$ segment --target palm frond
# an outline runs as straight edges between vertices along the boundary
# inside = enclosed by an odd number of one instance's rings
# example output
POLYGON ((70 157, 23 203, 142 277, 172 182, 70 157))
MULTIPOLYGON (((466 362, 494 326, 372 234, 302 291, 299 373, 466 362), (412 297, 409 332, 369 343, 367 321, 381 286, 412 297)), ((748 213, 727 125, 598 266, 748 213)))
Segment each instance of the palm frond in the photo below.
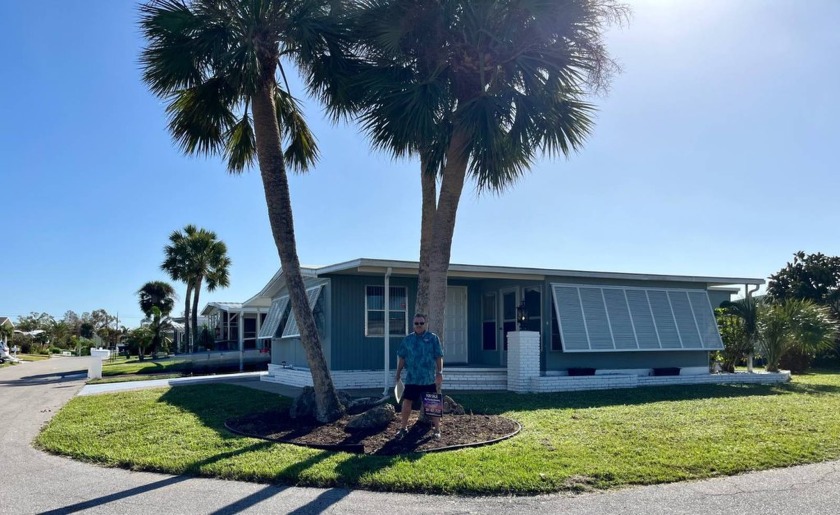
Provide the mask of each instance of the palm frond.
POLYGON ((241 119, 232 127, 227 136, 226 151, 228 158, 227 169, 233 173, 240 173, 253 162, 256 155, 256 140, 251 118, 246 110, 241 119))
POLYGON ((287 146, 284 152, 284 158, 289 166, 294 170, 301 172, 308 170, 317 160, 319 156, 317 144, 303 116, 300 103, 286 91, 278 89, 275 94, 275 104, 276 114, 283 139, 288 142, 287 146))
POLYGON ((232 128, 237 121, 232 109, 236 103, 236 95, 224 78, 213 78, 195 86, 182 90, 173 97, 166 109, 169 119, 168 128, 184 153, 215 154, 225 150, 225 136, 232 128))

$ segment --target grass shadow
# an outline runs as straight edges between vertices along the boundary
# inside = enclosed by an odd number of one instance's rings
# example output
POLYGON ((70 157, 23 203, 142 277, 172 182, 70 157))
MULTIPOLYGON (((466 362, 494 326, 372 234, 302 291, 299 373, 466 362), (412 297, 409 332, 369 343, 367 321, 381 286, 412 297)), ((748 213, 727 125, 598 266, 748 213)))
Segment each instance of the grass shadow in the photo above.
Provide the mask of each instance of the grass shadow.
POLYGON ((455 399, 463 404, 466 409, 488 414, 499 414, 512 411, 523 411, 543 409, 583 409, 626 405, 630 406, 664 402, 675 402, 711 399, 730 399, 756 397, 765 397, 803 393, 826 395, 840 395, 840 386, 820 384, 785 383, 772 385, 746 384, 685 385, 645 387, 622 389, 530 394, 492 393, 453 395, 455 399))
POLYGON ((225 421, 232 417, 239 417, 257 411, 264 411, 268 409, 287 410, 292 400, 276 394, 236 385, 220 383, 187 385, 170 388, 159 398, 157 402, 169 404, 196 416, 205 427, 212 429, 224 438, 243 438, 225 428, 225 421))

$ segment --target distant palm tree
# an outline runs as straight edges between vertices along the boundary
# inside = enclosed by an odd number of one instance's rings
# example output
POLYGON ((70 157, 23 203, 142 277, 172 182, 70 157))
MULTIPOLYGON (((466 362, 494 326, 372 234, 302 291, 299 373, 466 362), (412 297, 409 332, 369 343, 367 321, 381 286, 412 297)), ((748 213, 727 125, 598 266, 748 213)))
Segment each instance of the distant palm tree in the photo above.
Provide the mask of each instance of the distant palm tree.
POLYGON ((140 308, 150 321, 153 334, 150 353, 155 354, 162 341, 162 330, 167 327, 168 317, 174 307, 176 294, 174 288, 168 283, 161 281, 150 281, 143 285, 138 291, 140 308))
POLYGON ((180 280, 187 284, 187 296, 185 308, 185 318, 191 319, 191 323, 186 324, 185 332, 189 339, 189 352, 193 350, 194 334, 197 321, 200 292, 205 279, 207 291, 213 292, 216 288, 229 286, 229 269, 231 264, 225 243, 217 239, 215 232, 197 228, 193 225, 186 225, 183 231, 174 231, 169 237, 171 244, 164 247, 165 259, 160 268, 168 273, 173 280, 180 280))
POLYGON ((522 177, 541 154, 567 156, 581 148, 592 127, 593 106, 584 100, 585 93, 605 86, 613 66, 602 39, 607 25, 627 17, 627 8, 611 0, 371 0, 351 3, 348 17, 351 39, 363 62, 347 74, 338 98, 327 98, 332 91, 325 86, 323 95, 335 115, 357 114, 374 145, 396 156, 415 155, 420 159, 422 206, 419 271, 416 310, 428 314, 429 327, 443 336, 447 278, 457 210, 467 177, 473 178, 479 191, 502 192, 522 177))
POLYGON ((141 54, 143 79, 153 92, 166 101, 170 132, 186 154, 224 155, 230 173, 239 173, 256 161, 261 173, 269 220, 289 293, 292 310, 300 330, 301 340, 312 375, 317 405, 316 416, 322 422, 338 419, 343 412, 327 366, 314 318, 309 306, 297 252, 286 165, 303 172, 317 160, 317 148, 296 101, 289 92, 281 59, 287 59, 301 66, 329 68, 331 61, 340 57, 342 49, 332 42, 336 33, 330 17, 331 7, 341 5, 340 0, 153 0, 141 7, 140 29, 147 43, 141 54))
POLYGON ((147 317, 152 315, 152 307, 158 307, 164 317, 169 315, 173 309, 176 297, 175 289, 170 284, 163 281, 151 281, 144 284, 138 291, 139 299, 139 303, 141 310, 147 317))

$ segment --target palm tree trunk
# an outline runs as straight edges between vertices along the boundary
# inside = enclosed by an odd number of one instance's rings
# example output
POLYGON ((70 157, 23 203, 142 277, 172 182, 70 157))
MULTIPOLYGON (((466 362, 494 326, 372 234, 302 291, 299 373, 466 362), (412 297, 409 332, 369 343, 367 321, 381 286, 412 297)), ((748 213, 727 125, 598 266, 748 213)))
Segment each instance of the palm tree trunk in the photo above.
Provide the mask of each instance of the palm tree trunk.
POLYGON ((185 297, 184 322, 184 334, 186 351, 190 354, 193 350, 193 341, 190 320, 190 311, 192 292, 193 287, 191 283, 187 281, 187 287, 185 297))
MULTIPOLYGON (((447 288, 447 276, 451 253, 451 249, 458 206, 465 181, 468 161, 465 151, 467 139, 465 132, 456 130, 452 137, 448 151, 434 220, 427 251, 421 250, 421 256, 426 255, 428 260, 427 278, 418 278, 418 284, 428 280, 428 322, 427 327, 441 338, 441 342, 445 345, 445 308, 447 288)), ((424 218, 426 205, 424 200, 424 218)))
POLYGON ((297 254, 290 196, 274 99, 274 83, 270 82, 252 98, 252 104, 258 160, 264 187, 270 224, 279 255, 283 272, 289 292, 291 307, 300 331, 302 345, 305 351, 312 376, 317 408, 316 418, 321 422, 331 422, 341 417, 345 410, 339 401, 322 349, 313 314, 310 310, 297 254))
POLYGON ((428 158, 421 156, 421 180, 422 202, 420 254, 418 277, 418 288, 414 313, 428 314, 430 292, 429 294, 429 262, 432 240, 434 221, 437 208, 437 192, 435 175, 427 171, 428 158))
POLYGON ((203 277, 199 276, 195 281, 193 288, 193 303, 191 312, 192 322, 193 341, 196 341, 199 333, 198 328, 197 322, 199 302, 200 291, 203 277))

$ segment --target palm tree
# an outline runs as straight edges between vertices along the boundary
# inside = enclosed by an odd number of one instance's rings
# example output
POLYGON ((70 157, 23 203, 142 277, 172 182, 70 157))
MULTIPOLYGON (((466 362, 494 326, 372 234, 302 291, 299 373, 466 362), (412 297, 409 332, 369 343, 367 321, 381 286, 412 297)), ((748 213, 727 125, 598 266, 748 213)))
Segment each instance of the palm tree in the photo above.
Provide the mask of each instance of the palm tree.
POLYGON ((728 315, 734 316, 742 321, 744 331, 746 338, 746 351, 748 358, 748 366, 749 372, 752 372, 752 359, 756 349, 756 344, 758 337, 758 320, 760 307, 764 302, 763 297, 755 297, 750 294, 752 292, 747 292, 747 297, 733 301, 724 301, 721 305, 728 315))
POLYGON ((158 307, 164 317, 169 315, 174 307, 176 296, 175 290, 170 284, 163 281, 151 281, 144 284, 137 292, 139 296, 139 303, 141 310, 147 317, 152 315, 152 307, 158 307))
POLYGON ((154 354, 157 350, 161 342, 162 336, 162 331, 166 325, 166 318, 171 312, 174 307, 176 294, 174 288, 168 283, 161 281, 150 281, 143 285, 138 291, 140 308, 146 316, 151 322, 151 327, 153 331, 153 336, 150 353, 154 354))
POLYGON ((322 79, 316 72, 309 87, 320 92, 334 116, 357 114, 374 146, 396 156, 419 155, 421 166, 422 212, 420 247, 420 268, 416 311, 428 313, 430 328, 443 335, 447 277, 457 209, 467 177, 474 179, 479 192, 501 192, 521 178, 540 154, 567 156, 581 147, 592 126, 593 106, 583 100, 585 93, 605 87, 614 68, 601 39, 606 26, 627 16, 627 9, 613 0, 502 0, 482 2, 471 0, 369 0, 357 3, 348 11, 349 33, 361 60, 345 79, 340 98, 335 98, 329 80, 336 81, 335 75, 322 79))
POLYGON ((301 66, 329 67, 330 60, 340 58, 341 48, 330 40, 337 34, 330 22, 330 8, 337 0, 153 0, 141 7, 140 27, 147 43, 141 54, 144 81, 154 93, 166 101, 170 132, 186 154, 225 155, 229 172, 238 174, 256 161, 260 169, 272 232, 289 292, 290 300, 312 375, 317 405, 316 416, 322 423, 340 418, 343 411, 327 367, 313 315, 309 307, 298 259, 286 167, 304 172, 317 160, 317 148, 296 101, 288 91, 281 59, 289 59, 301 66))
POLYGON ((217 239, 217 233, 190 225, 186 225, 183 231, 174 231, 169 237, 171 244, 164 247, 165 259, 160 268, 168 273, 173 280, 181 280, 187 284, 185 319, 192 321, 185 324, 185 332, 188 336, 190 349, 192 352, 193 335, 197 326, 197 315, 202 284, 206 280, 207 290, 212 292, 219 287, 227 287, 229 283, 229 269, 231 262, 228 257, 225 243, 217 239))
POLYGON ((758 347, 766 361, 766 370, 773 372, 779 371, 779 362, 786 352, 794 350, 811 355, 817 352, 831 347, 838 332, 838 324, 833 318, 829 309, 815 304, 811 300, 790 299, 780 303, 767 303, 759 307, 757 324, 758 332, 758 347))

